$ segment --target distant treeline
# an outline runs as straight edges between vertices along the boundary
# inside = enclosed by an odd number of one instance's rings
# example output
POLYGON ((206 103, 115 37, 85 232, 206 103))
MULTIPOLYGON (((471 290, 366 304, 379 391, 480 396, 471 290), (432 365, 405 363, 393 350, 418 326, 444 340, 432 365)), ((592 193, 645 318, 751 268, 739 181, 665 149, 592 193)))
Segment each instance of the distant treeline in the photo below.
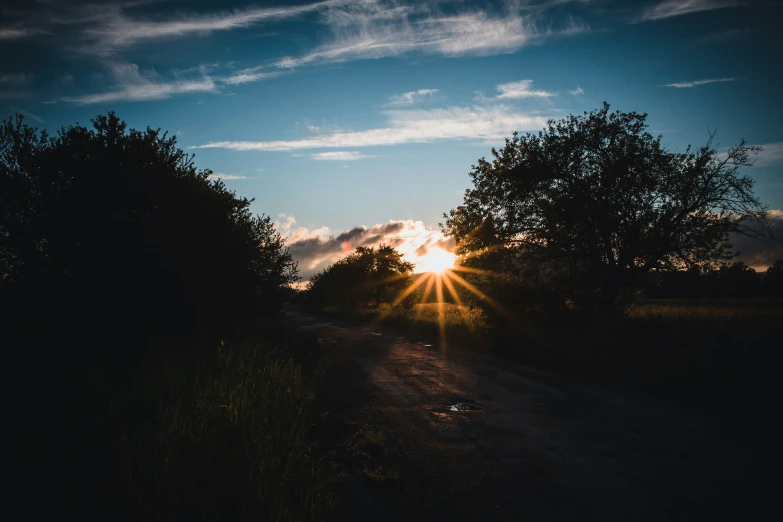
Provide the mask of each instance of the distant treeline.
MULTIPOLYGON (((365 249, 363 253, 347 256, 312 278, 306 292, 300 292, 292 299, 299 303, 321 306, 375 306, 385 303, 409 308, 413 303, 465 303, 486 308, 486 304, 475 295, 462 290, 460 300, 456 299, 446 285, 439 294, 434 285, 416 284, 421 276, 410 272, 410 266, 394 272, 397 277, 389 278, 390 273, 378 273, 374 270, 359 266, 358 260, 374 253, 372 249, 365 249)), ((783 297, 783 260, 778 260, 765 271, 759 272, 739 261, 714 267, 697 267, 687 270, 649 273, 640 281, 638 287, 629 289, 637 298, 734 298, 783 297)), ((514 310, 513 302, 521 298, 524 302, 522 308, 534 307, 550 289, 544 284, 533 287, 523 284, 514 284, 499 274, 480 282, 463 273, 463 277, 470 279, 502 304, 514 310)), ((381 251, 399 260, 401 255, 391 247, 383 247, 381 251)))
POLYGON ((643 289, 643 297, 654 298, 741 298, 764 297, 783 297, 783 260, 778 260, 764 272, 759 272, 741 262, 721 265, 717 268, 696 268, 689 270, 648 274, 643 289))

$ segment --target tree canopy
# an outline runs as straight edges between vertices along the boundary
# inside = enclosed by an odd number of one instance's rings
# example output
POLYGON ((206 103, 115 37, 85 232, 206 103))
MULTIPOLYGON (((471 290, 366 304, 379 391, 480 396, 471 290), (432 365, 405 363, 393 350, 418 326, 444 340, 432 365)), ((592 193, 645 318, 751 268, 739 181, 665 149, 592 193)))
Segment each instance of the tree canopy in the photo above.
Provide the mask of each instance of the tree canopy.
POLYGON ((343 258, 311 277, 307 289, 308 296, 311 303, 321 305, 354 306, 373 303, 389 302, 402 292, 407 283, 407 275, 413 272, 414 265, 402 259, 402 254, 389 245, 381 245, 377 248, 358 246, 355 252, 343 258))
POLYGON ((667 150, 660 137, 647 132, 646 114, 612 112, 606 103, 601 109, 551 122, 538 134, 513 135, 501 150, 492 150, 493 160, 480 159, 470 173, 474 187, 466 191, 463 204, 445 215, 444 232, 457 239, 457 250, 465 264, 493 270, 544 273, 573 298, 589 306, 612 301, 623 287, 633 286, 640 276, 651 271, 673 270, 728 260, 732 255, 729 233, 758 235, 759 223, 765 231, 765 208, 752 192, 753 180, 739 169, 752 165, 751 156, 761 149, 746 145, 744 141, 720 154, 713 144, 713 134, 703 147, 677 152, 667 150))
POLYGON ((132 333, 176 330, 186 325, 220 325, 278 308, 286 285, 297 279, 296 267, 269 217, 252 215, 249 199, 238 197, 219 180, 213 180, 210 170, 197 170, 192 157, 177 147, 176 139, 154 129, 134 130, 112 112, 94 118, 91 128, 77 125, 64 128, 53 136, 25 125, 21 116, 4 122, 0 130, 0 282, 4 320, 11 324, 17 321, 53 321, 74 328, 104 328, 132 333))

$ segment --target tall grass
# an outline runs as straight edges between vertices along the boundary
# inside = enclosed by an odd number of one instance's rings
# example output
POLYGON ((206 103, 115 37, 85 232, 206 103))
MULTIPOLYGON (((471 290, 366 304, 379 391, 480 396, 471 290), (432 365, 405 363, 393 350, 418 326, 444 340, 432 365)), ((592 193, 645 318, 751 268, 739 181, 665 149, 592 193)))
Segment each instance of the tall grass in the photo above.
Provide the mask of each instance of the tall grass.
POLYGON ((486 318, 484 312, 479 308, 472 308, 467 306, 448 303, 420 303, 407 310, 399 308, 392 308, 387 305, 381 305, 378 311, 378 316, 384 321, 391 323, 395 321, 406 321, 410 323, 417 323, 422 326, 427 325, 432 329, 442 323, 449 330, 461 329, 471 332, 478 332, 486 328, 486 318))
POLYGON ((79 405, 71 404, 58 415, 70 424, 40 436, 39 444, 50 444, 38 456, 51 465, 51 491, 77 513, 98 515, 111 520, 266 520, 293 521, 326 519, 333 507, 327 480, 314 459, 314 389, 284 349, 246 342, 204 348, 176 349, 151 357, 121 379, 94 368, 79 394, 79 405))
POLYGON ((328 314, 355 319, 375 325, 387 326, 407 335, 417 337, 438 337, 442 323, 450 338, 465 337, 473 339, 486 333, 487 327, 485 312, 479 308, 471 307, 449 303, 419 303, 410 308, 394 307, 384 303, 377 307, 360 308, 349 310, 332 307, 322 310, 328 314))
POLYGON ((625 362, 634 372, 650 381, 657 380, 680 387, 701 387, 707 392, 757 388, 763 376, 779 357, 776 345, 780 338, 779 329, 783 319, 783 304, 782 300, 742 299, 684 300, 652 300, 643 302, 633 310, 621 325, 619 341, 626 345, 625 362))

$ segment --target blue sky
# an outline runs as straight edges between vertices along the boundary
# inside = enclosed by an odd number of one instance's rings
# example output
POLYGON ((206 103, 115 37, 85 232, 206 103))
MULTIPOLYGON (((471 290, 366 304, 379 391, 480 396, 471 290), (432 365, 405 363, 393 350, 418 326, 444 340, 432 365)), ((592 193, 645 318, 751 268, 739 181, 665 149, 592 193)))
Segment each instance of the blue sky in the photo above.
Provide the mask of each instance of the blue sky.
POLYGON ((275 215, 306 276, 358 245, 393 241, 412 259, 432 247, 450 248, 436 228, 442 213, 460 204, 471 165, 514 131, 537 131, 549 119, 598 108, 604 100, 617 109, 648 113, 651 132, 662 133, 671 150, 704 143, 713 129, 721 147, 744 139, 765 149, 752 169, 758 195, 772 209, 783 209, 783 131, 779 125, 781 114, 781 3, 773 1, 705 0, 626 1, 596 0, 393 2, 380 0, 303 2, 235 2, 131 0, 99 3, 28 0, 4 2, 0 8, 0 116, 23 112, 31 124, 53 130, 113 109, 133 127, 159 127, 177 134, 181 146, 195 153, 197 165, 217 172, 238 194, 255 198, 254 211, 275 215))

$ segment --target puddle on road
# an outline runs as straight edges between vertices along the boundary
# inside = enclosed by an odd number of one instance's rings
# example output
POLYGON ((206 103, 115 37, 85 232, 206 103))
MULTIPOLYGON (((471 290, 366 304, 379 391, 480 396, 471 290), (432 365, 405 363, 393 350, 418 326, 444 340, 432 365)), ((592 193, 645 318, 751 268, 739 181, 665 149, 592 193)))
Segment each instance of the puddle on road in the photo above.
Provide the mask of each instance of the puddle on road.
POLYGON ((379 332, 373 332, 369 331, 364 333, 367 335, 381 336, 383 334, 379 332))
POLYGON ((449 405, 449 411, 473 411, 484 410, 487 408, 485 406, 479 403, 471 401, 458 401, 460 402, 455 402, 449 405))
POLYGON ((476 402, 465 399, 461 399, 450 402, 445 408, 438 408, 433 410, 433 414, 437 416, 444 416, 450 413, 454 412, 477 411, 487 410, 486 406, 476 402))

